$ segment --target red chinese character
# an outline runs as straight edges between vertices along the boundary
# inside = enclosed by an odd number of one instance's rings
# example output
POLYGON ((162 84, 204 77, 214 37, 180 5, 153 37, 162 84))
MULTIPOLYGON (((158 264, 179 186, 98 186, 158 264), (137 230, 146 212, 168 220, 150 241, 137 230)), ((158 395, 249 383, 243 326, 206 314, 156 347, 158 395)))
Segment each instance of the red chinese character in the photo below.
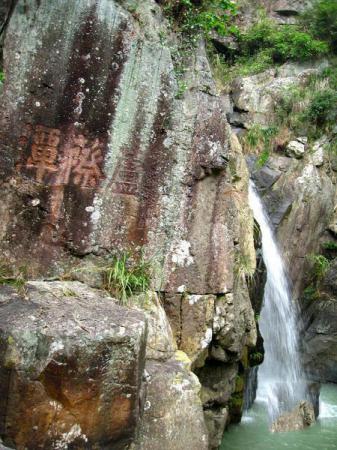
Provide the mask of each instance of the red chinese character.
POLYGON ((58 168, 56 164, 58 150, 58 146, 60 139, 60 130, 49 128, 37 125, 33 137, 33 142, 31 150, 31 154, 27 161, 26 167, 36 169, 36 181, 42 182, 45 174, 57 172, 58 168))

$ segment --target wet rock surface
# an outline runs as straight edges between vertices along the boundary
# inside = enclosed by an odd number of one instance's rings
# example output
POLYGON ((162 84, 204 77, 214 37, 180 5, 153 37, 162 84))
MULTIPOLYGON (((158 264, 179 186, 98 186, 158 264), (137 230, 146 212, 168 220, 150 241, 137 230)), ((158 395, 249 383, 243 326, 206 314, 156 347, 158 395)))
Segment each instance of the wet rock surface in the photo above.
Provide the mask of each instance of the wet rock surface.
POLYGON ((311 425, 315 422, 315 418, 314 409, 311 403, 303 401, 296 407, 290 412, 282 415, 272 424, 271 429, 272 432, 285 432, 292 431, 301 430, 311 425))

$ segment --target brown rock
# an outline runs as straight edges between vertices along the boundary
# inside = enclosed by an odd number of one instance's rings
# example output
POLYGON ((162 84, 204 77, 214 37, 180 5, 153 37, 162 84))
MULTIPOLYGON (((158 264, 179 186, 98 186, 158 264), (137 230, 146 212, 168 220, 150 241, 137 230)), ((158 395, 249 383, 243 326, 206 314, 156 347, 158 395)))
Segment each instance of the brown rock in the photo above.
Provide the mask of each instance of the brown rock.
POLYGON ((1 345, 0 368, 0 405, 1 417, 0 434, 5 444, 28 450, 59 448, 65 448, 68 444, 78 448, 95 445, 97 449, 105 447, 107 443, 115 448, 132 440, 139 415, 140 385, 145 361, 146 323, 143 314, 123 308, 115 304, 113 299, 78 282, 30 282, 27 286, 27 297, 23 298, 8 288, 1 288, 0 317, 0 341, 1 345))

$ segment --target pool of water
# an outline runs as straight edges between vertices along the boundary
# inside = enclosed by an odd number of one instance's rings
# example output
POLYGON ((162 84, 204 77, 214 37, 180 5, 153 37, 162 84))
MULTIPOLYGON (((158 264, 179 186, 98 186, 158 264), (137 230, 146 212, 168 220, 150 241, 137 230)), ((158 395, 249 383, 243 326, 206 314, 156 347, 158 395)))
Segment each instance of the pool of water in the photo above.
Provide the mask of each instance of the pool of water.
POLYGON ((243 417, 242 422, 238 425, 231 426, 224 436, 220 450, 280 450, 284 449, 293 450, 337 450, 337 385, 330 385, 322 385, 320 399, 320 416, 315 424, 302 431, 282 433, 271 433, 268 429, 268 425, 267 414, 263 403, 255 402, 253 406, 243 417))

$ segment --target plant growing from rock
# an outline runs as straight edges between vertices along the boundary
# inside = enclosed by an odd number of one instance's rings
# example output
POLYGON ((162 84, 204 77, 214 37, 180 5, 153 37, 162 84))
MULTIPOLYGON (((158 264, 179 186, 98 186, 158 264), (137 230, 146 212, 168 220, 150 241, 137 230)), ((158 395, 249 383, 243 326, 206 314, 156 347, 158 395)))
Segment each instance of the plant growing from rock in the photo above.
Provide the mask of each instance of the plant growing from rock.
POLYGON ((0 262, 0 285, 7 285, 12 287, 20 291, 23 291, 26 281, 26 267, 20 267, 19 269, 15 269, 3 262, 0 262))
POLYGON ((206 36, 215 30, 219 35, 224 36, 235 30, 231 22, 232 16, 236 14, 236 7, 234 2, 230 0, 168 0, 164 2, 164 10, 169 18, 171 18, 178 30, 188 34, 198 32, 204 33, 206 36))
POLYGON ((122 304, 126 303, 128 298, 134 295, 147 291, 150 287, 151 273, 151 266, 150 262, 146 261, 142 254, 137 261, 132 259, 129 252, 123 252, 121 255, 109 257, 107 265, 101 269, 104 277, 104 285, 105 289, 118 298, 122 304))

